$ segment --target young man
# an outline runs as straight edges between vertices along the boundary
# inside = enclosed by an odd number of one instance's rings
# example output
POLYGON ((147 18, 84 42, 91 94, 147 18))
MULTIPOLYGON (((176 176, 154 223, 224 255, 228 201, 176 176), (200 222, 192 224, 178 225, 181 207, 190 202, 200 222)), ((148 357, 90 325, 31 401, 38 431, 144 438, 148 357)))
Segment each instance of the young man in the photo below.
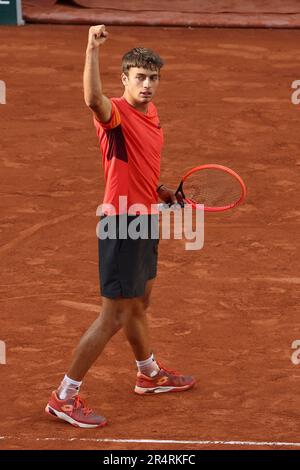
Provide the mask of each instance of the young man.
POLYGON ((160 166, 160 159, 163 137, 156 109, 152 102, 159 83, 160 73, 163 62, 159 56, 149 49, 135 48, 124 55, 122 63, 123 71, 121 77, 124 88, 123 97, 110 99, 103 95, 99 69, 99 49, 109 36, 104 25, 90 27, 84 74, 84 96, 86 105, 93 111, 94 122, 102 151, 106 186, 104 200, 105 207, 114 207, 116 215, 108 213, 101 218, 100 224, 106 223, 109 217, 114 217, 116 222, 117 238, 99 239, 99 259, 101 292, 103 301, 101 314, 94 322, 83 336, 76 350, 70 367, 57 390, 53 392, 45 411, 78 427, 91 428, 106 425, 106 419, 86 407, 78 394, 84 376, 98 357, 111 337, 122 328, 134 353, 138 369, 135 391, 139 395, 187 390, 195 385, 194 377, 185 376, 169 371, 156 362, 151 350, 145 313, 148 305, 156 272, 158 240, 150 238, 146 239, 120 239, 119 232, 122 216, 135 217, 127 214, 125 209, 120 206, 120 196, 127 198, 127 208, 134 204, 142 204, 147 209, 143 217, 153 220, 151 205, 157 204, 157 193, 164 202, 177 202, 174 192, 161 185, 157 188, 160 166))

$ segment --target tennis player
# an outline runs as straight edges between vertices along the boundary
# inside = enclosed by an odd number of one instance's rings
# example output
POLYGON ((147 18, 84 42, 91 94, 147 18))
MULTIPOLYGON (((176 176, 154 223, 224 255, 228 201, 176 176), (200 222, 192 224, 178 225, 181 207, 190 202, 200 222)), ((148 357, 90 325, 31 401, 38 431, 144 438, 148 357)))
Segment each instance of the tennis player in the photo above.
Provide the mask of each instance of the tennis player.
POLYGON ((88 428, 100 427, 106 425, 106 419, 88 408, 79 395, 79 390, 85 375, 99 356, 110 339, 122 328, 133 351, 138 369, 134 392, 141 395, 183 391, 192 388, 196 379, 168 370, 156 361, 151 349, 146 314, 157 268, 157 255, 158 241, 157 237, 130 239, 123 239, 119 236, 122 217, 126 217, 127 225, 136 217, 120 206, 120 196, 126 197, 128 208, 133 204, 142 204, 147 210, 140 216, 152 224, 157 224, 157 216, 151 208, 157 203, 157 195, 165 202, 177 203, 174 192, 162 185, 158 185, 163 135, 156 108, 152 102, 160 82, 160 71, 163 65, 162 59, 150 49, 142 48, 134 48, 123 56, 121 80, 124 86, 123 97, 110 99, 103 94, 99 68, 99 49, 109 37, 104 25, 90 27, 84 73, 84 97, 86 105, 92 110, 94 123, 99 140, 102 153, 106 186, 104 198, 104 207, 114 207, 114 212, 108 211, 102 214, 100 224, 105 224, 113 217, 116 223, 116 237, 99 238, 99 268, 102 299, 102 312, 82 337, 75 352, 70 367, 57 390, 53 392, 46 407, 46 412, 79 427, 88 428))

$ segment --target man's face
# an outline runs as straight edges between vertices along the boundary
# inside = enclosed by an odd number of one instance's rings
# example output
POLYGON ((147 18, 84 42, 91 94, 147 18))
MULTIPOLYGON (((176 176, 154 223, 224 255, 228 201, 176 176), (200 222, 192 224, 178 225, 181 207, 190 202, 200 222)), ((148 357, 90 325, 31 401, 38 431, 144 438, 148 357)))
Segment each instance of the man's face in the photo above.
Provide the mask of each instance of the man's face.
POLYGON ((159 83, 159 73, 157 70, 153 70, 135 67, 131 67, 128 72, 128 76, 123 73, 122 76, 122 81, 126 91, 135 102, 140 103, 147 103, 151 101, 154 96, 159 83))

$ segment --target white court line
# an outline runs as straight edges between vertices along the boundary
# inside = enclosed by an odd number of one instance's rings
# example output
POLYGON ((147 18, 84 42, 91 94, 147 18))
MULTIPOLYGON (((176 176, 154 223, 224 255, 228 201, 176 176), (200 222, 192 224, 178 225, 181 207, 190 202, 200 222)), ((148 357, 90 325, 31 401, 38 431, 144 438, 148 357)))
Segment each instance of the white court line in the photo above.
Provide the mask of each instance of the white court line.
POLYGON ((120 439, 98 438, 60 438, 50 437, 36 438, 7 436, 0 436, 0 440, 26 440, 45 441, 68 442, 72 442, 76 441, 80 442, 103 443, 142 443, 149 444, 172 444, 197 445, 201 446, 210 445, 214 446, 218 445, 241 446, 268 446, 279 447, 283 446, 288 447, 300 447, 300 442, 288 442, 256 441, 226 441, 218 440, 220 441, 200 440, 170 440, 148 439, 120 439))

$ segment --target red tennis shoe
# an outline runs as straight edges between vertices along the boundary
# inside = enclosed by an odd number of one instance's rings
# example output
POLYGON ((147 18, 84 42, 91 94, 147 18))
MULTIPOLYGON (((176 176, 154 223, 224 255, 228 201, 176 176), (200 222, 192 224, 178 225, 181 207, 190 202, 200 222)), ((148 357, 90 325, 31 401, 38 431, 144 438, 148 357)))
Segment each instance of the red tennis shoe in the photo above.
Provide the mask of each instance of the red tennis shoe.
POLYGON ((66 421, 74 426, 84 428, 90 428, 103 427, 108 423, 104 417, 98 415, 86 406, 82 400, 78 395, 74 397, 64 400, 60 400, 57 395, 56 391, 53 391, 49 401, 45 409, 46 413, 47 413, 60 419, 66 421))
POLYGON ((186 376, 182 375, 177 372, 169 370, 159 364, 160 370, 155 377, 151 378, 139 372, 137 374, 137 378, 136 385, 134 390, 138 395, 153 394, 171 392, 178 392, 187 390, 193 387, 196 383, 195 379, 191 376, 186 376))

